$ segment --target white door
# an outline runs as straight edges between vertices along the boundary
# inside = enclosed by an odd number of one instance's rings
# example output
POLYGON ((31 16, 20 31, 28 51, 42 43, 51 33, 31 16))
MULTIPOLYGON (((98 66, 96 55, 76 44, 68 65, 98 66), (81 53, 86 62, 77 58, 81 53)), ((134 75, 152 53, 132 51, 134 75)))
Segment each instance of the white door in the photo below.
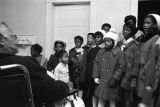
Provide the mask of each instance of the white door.
MULTIPOLYGON (((74 43, 74 37, 78 35, 82 36, 84 38, 84 42, 83 45, 85 45, 87 36, 87 33, 89 33, 89 15, 90 13, 89 8, 89 4, 82 4, 78 5, 63 5, 55 6, 55 11, 54 18, 55 22, 53 30, 54 30, 53 39, 53 41, 57 40, 61 40, 66 42, 67 46, 66 49, 67 51, 75 46, 74 43)), ((53 47, 53 44, 52 45, 53 47)))

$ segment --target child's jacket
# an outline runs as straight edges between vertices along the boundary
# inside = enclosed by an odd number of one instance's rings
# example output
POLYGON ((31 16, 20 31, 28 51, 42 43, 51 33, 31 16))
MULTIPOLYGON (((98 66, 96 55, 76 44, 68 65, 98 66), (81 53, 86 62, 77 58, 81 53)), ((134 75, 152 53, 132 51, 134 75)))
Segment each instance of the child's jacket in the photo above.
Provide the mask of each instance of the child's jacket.
POLYGON ((93 72, 92 77, 95 78, 99 78, 100 80, 100 84, 98 84, 95 90, 95 95, 100 98, 106 100, 112 99, 113 100, 119 100, 120 94, 120 92, 119 83, 122 77, 123 71, 124 73, 125 65, 123 53, 118 46, 117 48, 116 48, 111 49, 113 50, 107 51, 105 50, 107 49, 101 49, 97 54, 94 64, 93 68, 93 72))

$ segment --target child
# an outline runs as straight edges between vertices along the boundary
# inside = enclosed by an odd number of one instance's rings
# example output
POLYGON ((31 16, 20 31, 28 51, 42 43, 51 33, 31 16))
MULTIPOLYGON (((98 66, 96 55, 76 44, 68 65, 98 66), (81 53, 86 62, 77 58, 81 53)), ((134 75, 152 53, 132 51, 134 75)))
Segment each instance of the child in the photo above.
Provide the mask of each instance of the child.
POLYGON ((66 82, 64 83, 69 83, 69 77, 68 62, 68 55, 66 51, 62 50, 58 52, 57 57, 59 62, 54 71, 54 76, 55 80, 60 80, 66 82))
POLYGON ((96 97, 94 95, 95 85, 94 81, 92 77, 93 67, 93 61, 94 61, 98 51, 102 48, 104 48, 103 39, 103 33, 99 31, 98 31, 93 35, 95 35, 94 42, 95 40, 95 45, 92 45, 90 50, 89 51, 87 55, 87 60, 86 67, 87 65, 86 72, 86 82, 85 80, 86 84, 87 88, 86 86, 87 93, 88 103, 87 107, 93 107, 91 106, 96 107, 97 107, 96 105, 97 101, 96 97))
POLYGON ((157 53, 159 49, 156 47, 159 46, 159 34, 158 30, 160 27, 160 16, 156 14, 150 14, 145 17, 143 26, 144 32, 144 36, 141 41, 142 45, 141 46, 141 54, 140 65, 141 65, 139 73, 138 84, 138 94, 142 99, 142 104, 140 104, 140 106, 147 107, 151 107, 152 104, 153 106, 153 100, 156 94, 154 94, 155 88, 154 90, 155 82, 156 70, 157 66, 157 62, 159 54, 157 53), (147 106, 144 106, 145 105, 147 106))
POLYGON ((42 67, 46 68, 47 64, 48 61, 46 57, 45 57, 41 54, 42 50, 42 46, 39 45, 39 44, 35 44, 31 46, 31 56, 36 58, 38 62, 42 67))
POLYGON ((120 98, 120 90, 119 83, 122 76, 122 72, 124 71, 125 67, 125 63, 123 57, 123 52, 119 49, 121 48, 115 47, 115 46, 118 39, 118 35, 112 32, 108 32, 108 33, 104 35, 104 38, 105 48, 99 50, 99 51, 96 56, 93 68, 93 72, 92 76, 94 79, 94 81, 97 85, 95 91, 95 96, 98 97, 98 107, 105 107, 105 102, 108 101, 109 101, 110 106, 108 107, 115 107, 116 101, 118 101, 120 98))
POLYGON ((130 106, 135 103, 131 102, 131 99, 133 99, 133 92, 135 92, 137 87, 137 81, 139 69, 139 64, 140 66, 139 62, 140 56, 139 43, 135 40, 134 39, 134 29, 135 29, 133 25, 129 24, 124 24, 123 29, 123 34, 124 40, 122 41, 122 45, 120 46, 122 51, 123 51, 125 56, 126 68, 124 76, 122 80, 121 86, 124 90, 124 102, 125 106, 123 107, 132 107, 130 106))
POLYGON ((69 60, 70 58, 69 63, 70 74, 71 80, 73 83, 73 87, 79 89, 78 95, 81 99, 82 98, 83 92, 83 90, 82 92, 84 86, 82 82, 80 80, 79 82, 79 77, 82 70, 82 66, 83 52, 84 51, 82 47, 81 47, 83 43, 83 38, 81 36, 77 36, 74 38, 75 46, 75 47, 70 50, 69 51, 69 60))
POLYGON ((105 33, 109 32, 110 28, 111 30, 111 25, 108 23, 104 23, 101 28, 101 29, 105 31, 105 33))
POLYGON ((62 41, 57 40, 56 42, 55 40, 54 47, 55 54, 51 54, 51 55, 47 64, 47 70, 49 71, 53 71, 59 62, 57 57, 57 53, 61 50, 65 50, 66 44, 62 41))

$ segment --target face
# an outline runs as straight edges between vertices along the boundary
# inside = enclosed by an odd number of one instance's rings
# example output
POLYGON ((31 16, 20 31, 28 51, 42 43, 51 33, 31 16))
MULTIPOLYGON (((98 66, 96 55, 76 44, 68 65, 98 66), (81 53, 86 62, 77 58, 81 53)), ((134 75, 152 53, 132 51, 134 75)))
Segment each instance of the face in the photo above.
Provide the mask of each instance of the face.
POLYGON ((55 48, 55 50, 54 48, 55 52, 60 52, 58 51, 63 50, 63 48, 62 44, 58 43, 55 48))
POLYGON ((82 41, 79 39, 75 39, 75 46, 76 48, 80 48, 82 44, 82 41))
POLYGON ((68 62, 68 54, 66 53, 64 53, 61 59, 61 62, 65 64, 69 63, 68 62))
POLYGON ((103 39, 101 35, 96 35, 95 40, 96 45, 98 45, 102 43, 103 41, 103 39))
POLYGON ((147 35, 151 32, 153 31, 151 30, 153 30, 155 25, 151 19, 152 18, 146 17, 144 20, 143 26, 144 34, 147 35))
POLYGON ((87 44, 90 45, 93 43, 94 39, 92 35, 88 35, 87 38, 87 44))
POLYGON ((132 33, 131 35, 132 31, 131 28, 124 26, 123 29, 123 36, 126 40, 131 37, 132 33))
POLYGON ((36 57, 38 53, 32 48, 31 49, 31 53, 30 53, 32 57, 36 57))
POLYGON ((113 45, 113 40, 110 38, 105 38, 104 41, 106 50, 107 49, 111 49, 112 48, 114 44, 113 45))
POLYGON ((111 29, 107 26, 104 26, 103 29, 106 33, 111 29))
POLYGON ((135 24, 133 20, 129 20, 125 23, 127 23, 131 25, 136 27, 136 22, 135 24))

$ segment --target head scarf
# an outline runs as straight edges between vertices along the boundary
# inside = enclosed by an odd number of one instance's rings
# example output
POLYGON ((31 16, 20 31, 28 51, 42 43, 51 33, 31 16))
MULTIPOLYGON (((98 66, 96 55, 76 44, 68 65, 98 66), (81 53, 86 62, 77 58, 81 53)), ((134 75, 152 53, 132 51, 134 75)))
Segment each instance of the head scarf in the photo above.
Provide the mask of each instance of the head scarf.
POLYGON ((156 19, 157 23, 157 28, 160 29, 160 16, 157 14, 148 14, 151 15, 156 19))
POLYGON ((104 35, 104 40, 106 38, 110 38, 114 40, 115 42, 115 47, 117 45, 118 39, 118 34, 112 31, 110 31, 104 35))

